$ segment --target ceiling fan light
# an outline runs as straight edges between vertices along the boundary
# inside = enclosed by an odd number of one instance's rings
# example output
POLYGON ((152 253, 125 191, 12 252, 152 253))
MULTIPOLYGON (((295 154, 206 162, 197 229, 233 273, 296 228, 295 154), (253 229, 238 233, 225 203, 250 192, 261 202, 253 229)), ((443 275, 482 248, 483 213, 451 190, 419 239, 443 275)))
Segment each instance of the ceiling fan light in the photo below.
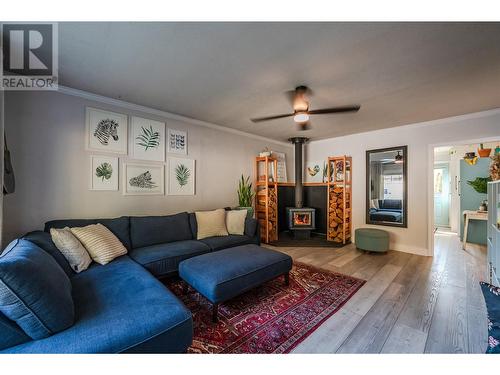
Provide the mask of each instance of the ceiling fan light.
POLYGON ((294 119, 295 122, 300 123, 304 123, 308 121, 309 120, 309 116, 307 113, 303 112, 299 112, 295 114, 293 119, 294 119))

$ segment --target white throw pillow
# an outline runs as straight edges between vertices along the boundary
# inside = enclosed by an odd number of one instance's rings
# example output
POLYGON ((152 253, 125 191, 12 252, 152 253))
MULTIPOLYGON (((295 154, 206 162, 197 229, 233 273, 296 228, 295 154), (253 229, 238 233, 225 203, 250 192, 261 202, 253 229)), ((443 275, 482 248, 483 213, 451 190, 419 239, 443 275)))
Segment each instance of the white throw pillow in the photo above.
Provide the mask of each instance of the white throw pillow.
POLYGON ((77 237, 84 246, 94 261, 102 265, 104 265, 116 258, 127 253, 126 249, 120 241, 108 228, 101 224, 93 224, 83 227, 77 227, 71 228, 71 232, 77 237))
POLYGON ((213 211, 209 211, 195 212, 197 223, 197 238, 198 240, 209 237, 218 236, 227 236, 228 234, 226 226, 226 214, 224 209, 218 209, 213 211))
POLYGON ((242 235, 244 234, 245 225, 245 221, 247 214, 247 210, 232 210, 226 212, 226 224, 227 230, 229 234, 242 235))
POLYGON ((70 228, 66 227, 62 229, 51 228, 50 233, 54 244, 67 260, 73 270, 78 273, 87 269, 92 261, 88 253, 77 238, 71 232, 70 228))

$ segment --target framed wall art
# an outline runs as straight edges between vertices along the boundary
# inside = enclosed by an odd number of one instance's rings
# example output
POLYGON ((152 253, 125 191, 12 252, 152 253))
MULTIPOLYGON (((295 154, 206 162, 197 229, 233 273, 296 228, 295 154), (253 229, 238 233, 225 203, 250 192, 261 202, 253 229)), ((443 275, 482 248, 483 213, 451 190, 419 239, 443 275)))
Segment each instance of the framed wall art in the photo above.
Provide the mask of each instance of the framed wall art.
POLYGON ((195 195, 195 160, 191 159, 171 157, 168 160, 168 195, 195 195))
POLYGON ((123 195, 164 195, 164 166, 162 165, 134 164, 136 163, 124 163, 123 168, 123 195))
POLYGON ((96 155, 90 155, 90 190, 118 191, 119 187, 119 166, 117 157, 102 156, 96 155))
POLYGON ((128 115, 103 110, 89 107, 86 107, 86 149, 92 151, 96 151, 121 154, 127 154, 128 115))
POLYGON ((174 129, 168 129, 168 152, 170 153, 187 155, 187 143, 188 141, 187 136, 187 132, 174 129))
POLYGON ((165 160, 165 123, 134 116, 131 117, 130 136, 131 141, 130 144, 130 157, 134 159, 164 162, 165 160))

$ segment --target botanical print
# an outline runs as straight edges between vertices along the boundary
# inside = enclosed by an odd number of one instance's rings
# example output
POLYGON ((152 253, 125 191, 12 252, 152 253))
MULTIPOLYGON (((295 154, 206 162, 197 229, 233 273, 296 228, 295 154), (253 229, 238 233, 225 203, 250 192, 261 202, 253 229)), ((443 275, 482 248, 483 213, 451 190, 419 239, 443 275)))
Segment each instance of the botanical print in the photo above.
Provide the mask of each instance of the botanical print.
POLYGON ((123 193, 126 195, 151 195, 164 194, 164 169, 163 165, 132 164, 125 163, 123 168, 124 170, 124 188, 123 193))
POLYGON ((133 116, 131 119, 131 156, 133 159, 144 160, 158 161, 165 162, 165 124, 161 122, 133 116))
POLYGON ((111 178, 113 171, 111 164, 107 162, 103 162, 96 168, 96 172, 95 173, 98 178, 102 178, 101 182, 105 180, 104 179, 108 180, 111 178))
POLYGON ((128 119, 127 115, 102 110, 88 107, 86 110, 86 135, 87 139, 86 148, 89 150, 125 154, 127 153, 127 129, 128 119))
POLYGON ((92 155, 91 157, 90 184, 90 190, 111 190, 115 191, 118 190, 118 158, 114 157, 92 155))
POLYGON ((176 178, 178 182, 181 187, 185 186, 189 182, 190 170, 183 164, 179 164, 176 168, 175 173, 176 171, 176 178))
POLYGON ((195 195, 195 160, 170 157, 168 160, 169 175, 168 176, 168 195, 195 195))
POLYGON ((171 153, 183 154, 187 154, 187 133, 183 131, 172 129, 168 129, 168 152, 171 153))

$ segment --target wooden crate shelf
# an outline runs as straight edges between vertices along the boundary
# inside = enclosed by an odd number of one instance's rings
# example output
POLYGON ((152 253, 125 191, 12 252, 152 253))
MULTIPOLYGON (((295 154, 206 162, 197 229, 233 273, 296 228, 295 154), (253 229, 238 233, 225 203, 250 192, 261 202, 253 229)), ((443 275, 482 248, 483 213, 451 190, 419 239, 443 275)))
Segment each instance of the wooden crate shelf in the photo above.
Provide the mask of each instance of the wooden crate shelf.
POLYGON ((346 155, 337 157, 328 157, 327 184, 327 205, 328 209, 327 222, 327 240, 344 244, 350 243, 352 230, 352 158, 346 155))
POLYGON ((270 243, 278 240, 278 201, 277 167, 277 159, 270 157, 256 157, 255 162, 255 190, 256 188, 255 209, 256 217, 260 225, 261 241, 264 243, 270 243))

